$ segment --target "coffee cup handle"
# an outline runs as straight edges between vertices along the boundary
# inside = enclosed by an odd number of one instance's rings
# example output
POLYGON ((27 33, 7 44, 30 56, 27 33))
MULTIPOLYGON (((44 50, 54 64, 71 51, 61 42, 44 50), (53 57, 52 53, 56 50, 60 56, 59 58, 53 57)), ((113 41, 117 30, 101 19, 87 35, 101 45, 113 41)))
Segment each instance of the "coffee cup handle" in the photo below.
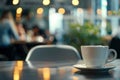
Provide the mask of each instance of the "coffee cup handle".
POLYGON ((109 49, 109 55, 110 55, 112 51, 114 54, 114 56, 110 59, 107 60, 107 63, 114 61, 117 57, 117 53, 116 50, 112 49, 109 49))

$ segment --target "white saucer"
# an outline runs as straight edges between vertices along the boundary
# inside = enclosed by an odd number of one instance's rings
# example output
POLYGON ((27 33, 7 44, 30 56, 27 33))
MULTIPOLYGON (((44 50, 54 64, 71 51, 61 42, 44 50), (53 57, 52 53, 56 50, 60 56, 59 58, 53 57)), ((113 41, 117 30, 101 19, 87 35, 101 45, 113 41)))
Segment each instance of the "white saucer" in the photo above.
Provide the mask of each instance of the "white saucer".
POLYGON ((111 69, 114 68, 116 67, 111 64, 105 64, 104 67, 100 68, 91 68, 85 67, 87 66, 83 63, 80 63, 73 66, 76 68, 81 70, 79 71, 90 72, 106 72, 111 69))

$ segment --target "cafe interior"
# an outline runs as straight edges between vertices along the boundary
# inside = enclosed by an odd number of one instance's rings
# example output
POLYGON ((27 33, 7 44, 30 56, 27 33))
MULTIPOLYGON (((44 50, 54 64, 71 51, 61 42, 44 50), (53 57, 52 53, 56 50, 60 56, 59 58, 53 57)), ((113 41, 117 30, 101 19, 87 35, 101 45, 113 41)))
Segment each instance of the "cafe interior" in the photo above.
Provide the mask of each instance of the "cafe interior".
POLYGON ((120 0, 0 0, 0 80, 120 80, 120 49, 120 0))

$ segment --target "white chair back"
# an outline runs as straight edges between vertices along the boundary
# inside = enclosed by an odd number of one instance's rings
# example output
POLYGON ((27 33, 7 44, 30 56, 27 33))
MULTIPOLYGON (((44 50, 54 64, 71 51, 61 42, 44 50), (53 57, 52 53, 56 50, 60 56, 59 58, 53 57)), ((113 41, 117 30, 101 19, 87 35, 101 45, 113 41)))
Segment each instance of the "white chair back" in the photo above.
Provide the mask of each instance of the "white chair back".
POLYGON ((68 45, 38 45, 40 46, 36 46, 31 49, 28 54, 26 58, 26 61, 55 61, 53 62, 58 61, 79 61, 77 60, 81 59, 79 52, 76 50, 77 49, 73 47, 68 45))

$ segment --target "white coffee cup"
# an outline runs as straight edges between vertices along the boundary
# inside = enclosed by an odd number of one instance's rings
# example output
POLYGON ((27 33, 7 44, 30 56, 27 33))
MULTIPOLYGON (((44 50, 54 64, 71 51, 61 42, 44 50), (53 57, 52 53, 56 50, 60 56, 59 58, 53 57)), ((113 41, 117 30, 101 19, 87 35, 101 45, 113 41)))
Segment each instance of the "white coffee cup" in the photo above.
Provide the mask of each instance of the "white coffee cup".
POLYGON ((112 61, 116 59, 117 55, 117 52, 113 49, 109 49, 109 47, 108 46, 94 45, 90 45, 88 46, 81 46, 81 50, 84 63, 85 63, 86 67, 93 68, 99 68, 104 67, 105 64, 112 61), (109 56, 112 51, 114 54, 114 56, 112 58, 108 59, 108 55, 109 56))

